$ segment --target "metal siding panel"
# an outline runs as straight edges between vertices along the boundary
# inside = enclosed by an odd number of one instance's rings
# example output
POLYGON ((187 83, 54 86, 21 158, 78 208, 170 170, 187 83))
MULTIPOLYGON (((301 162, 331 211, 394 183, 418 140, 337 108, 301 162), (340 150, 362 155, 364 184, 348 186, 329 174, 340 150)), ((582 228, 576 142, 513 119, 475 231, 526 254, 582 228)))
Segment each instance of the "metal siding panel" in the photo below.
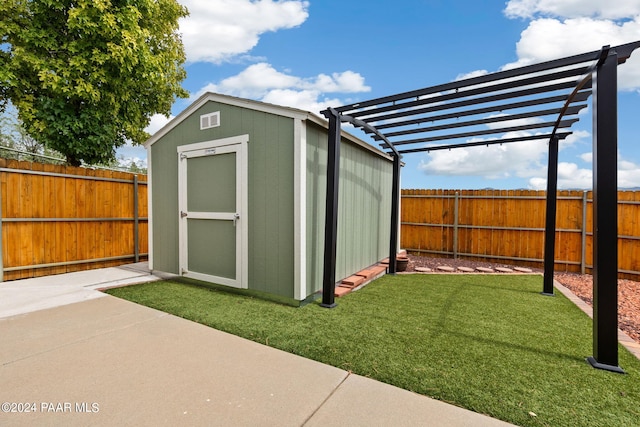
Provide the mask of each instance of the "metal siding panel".
MULTIPOLYGON (((340 178, 340 198, 338 228, 338 233, 339 237, 337 250, 338 256, 336 268, 336 280, 346 277, 360 269, 359 253, 362 249, 361 244, 361 236, 358 235, 361 229, 362 223, 358 224, 354 221, 357 214, 357 208, 358 202, 357 197, 358 193, 356 190, 360 187, 357 182, 358 176, 357 166, 359 162, 356 162, 357 154, 353 146, 343 143, 341 153, 340 178)), ((359 218, 362 222, 367 221, 363 218, 359 218)))
POLYGON ((377 157, 349 143, 344 143, 341 155, 341 192, 345 197, 341 197, 340 214, 338 229, 339 237, 336 279, 343 278, 371 265, 387 256, 387 250, 390 226, 391 174, 391 163, 386 160, 377 157))
POLYGON ((214 102, 209 102, 200 108, 187 118, 174 129, 170 133, 178 130, 182 137, 182 141, 179 145, 199 142, 203 142, 245 134, 251 135, 250 129, 243 128, 243 123, 241 117, 246 110, 242 108, 214 102), (200 115, 212 113, 220 110, 220 126, 203 130, 200 130, 200 124, 199 119, 200 115))
MULTIPOLYGON (((344 278, 388 256, 391 202, 391 162, 344 140, 341 149, 340 189, 336 278, 344 278)), ((321 289, 323 264, 325 200, 327 157, 327 131, 309 125, 307 133, 307 217, 307 291, 309 295, 321 289)))
POLYGON ((249 288, 293 298, 293 119, 210 101, 202 106, 151 146, 154 175, 153 191, 154 227, 153 234, 154 256, 154 269, 178 274, 178 188, 176 148, 180 145, 202 142, 249 133, 249 205, 248 209, 249 225, 249 288), (199 116, 220 110, 220 127, 200 130, 199 116))
POLYGON ((265 114, 254 116, 252 127, 251 140, 249 144, 249 212, 250 229, 249 244, 249 285, 250 289, 266 290, 265 280, 268 260, 265 248, 266 248, 268 224, 264 208, 267 204, 267 189, 270 184, 266 178, 267 174, 267 166, 266 159, 269 145, 266 138, 267 118, 265 114))
POLYGON ((249 146, 250 172, 250 216, 251 220, 249 288, 293 298, 294 274, 294 252, 293 207, 294 189, 293 180, 294 170, 293 154, 294 134, 293 119, 248 110, 248 114, 243 115, 244 126, 248 126, 250 121, 253 132, 249 146))
MULTIPOLYGON (((294 233, 293 226, 294 180, 293 119, 217 103, 211 102, 204 105, 163 137, 161 141, 152 145, 153 190, 154 227, 153 234, 154 256, 154 269, 178 274, 177 187, 178 187, 176 146, 245 134, 250 134, 249 151, 249 288, 293 298, 294 264, 294 233), (220 110, 221 127, 199 131, 199 115, 220 110)), ((345 277, 387 256, 391 194, 391 163, 346 141, 341 166, 341 219, 337 277, 345 277)), ((322 287, 324 203, 326 183, 326 130, 311 124, 307 132, 307 198, 306 203, 307 295, 318 291, 322 287)))
POLYGON ((153 230, 149 231, 154 234, 152 239, 154 262, 154 269, 159 271, 177 274, 179 269, 178 248, 178 220, 177 216, 178 202, 177 154, 173 140, 178 132, 167 135, 167 142, 151 145, 152 155, 153 182, 152 189, 153 230))
POLYGON ((278 217, 279 224, 278 245, 278 279, 273 285, 278 287, 280 294, 293 297, 294 285, 294 189, 294 142, 294 122, 291 118, 279 117, 279 140, 285 142, 279 144, 279 159, 278 178, 280 191, 278 204, 280 209, 278 217))
POLYGON ((308 126, 307 133, 307 197, 306 216, 307 228, 306 232, 307 238, 307 296, 322 288, 323 266, 324 232, 325 204, 327 157, 327 133, 314 126, 308 126))
POLYGON ((264 232, 265 238, 263 252, 266 262, 265 274, 263 275, 265 291, 271 290, 274 285, 278 280, 279 246, 279 225, 278 217, 280 212, 279 199, 280 190, 279 169, 281 167, 279 155, 279 145, 284 142, 279 140, 278 123, 272 121, 266 128, 265 140, 269 144, 264 153, 263 161, 265 162, 265 175, 262 179, 267 184, 264 188, 266 199, 265 203, 262 207, 262 211, 265 216, 266 223, 264 232))
POLYGON ((240 127, 234 125, 232 120, 227 123, 226 119, 238 114, 243 109, 211 102, 204 105, 165 135, 156 143, 151 146, 152 152, 152 167, 156 173, 153 174, 152 199, 154 214, 153 235, 154 269, 165 272, 177 274, 179 269, 178 256, 178 193, 177 160, 176 148, 180 145, 208 141, 242 134, 240 127), (216 111, 221 111, 221 126, 201 131, 199 119, 200 115, 216 111))

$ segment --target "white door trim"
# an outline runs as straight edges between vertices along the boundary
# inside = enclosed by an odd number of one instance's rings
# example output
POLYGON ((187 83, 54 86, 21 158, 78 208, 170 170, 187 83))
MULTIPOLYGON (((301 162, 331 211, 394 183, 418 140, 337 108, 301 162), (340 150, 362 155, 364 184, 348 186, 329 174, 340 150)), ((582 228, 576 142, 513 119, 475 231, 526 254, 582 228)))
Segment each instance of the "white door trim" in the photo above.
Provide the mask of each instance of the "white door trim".
POLYGON ((240 135, 238 136, 179 146, 177 147, 178 161, 178 210, 177 214, 179 218, 179 273, 184 276, 199 280, 240 288, 248 288, 248 149, 249 135, 240 135), (236 152, 236 213, 187 212, 187 165, 186 160, 190 158, 229 153, 236 152), (238 231, 236 235, 236 270, 235 279, 213 276, 188 270, 187 218, 196 219, 208 219, 235 220, 238 231), (181 216, 182 212, 186 212, 188 216, 181 216))
POLYGON ((294 240, 294 298, 299 301, 304 300, 307 296, 307 226, 306 222, 307 206, 307 191, 306 187, 307 183, 307 131, 306 122, 300 119, 294 119, 294 240))

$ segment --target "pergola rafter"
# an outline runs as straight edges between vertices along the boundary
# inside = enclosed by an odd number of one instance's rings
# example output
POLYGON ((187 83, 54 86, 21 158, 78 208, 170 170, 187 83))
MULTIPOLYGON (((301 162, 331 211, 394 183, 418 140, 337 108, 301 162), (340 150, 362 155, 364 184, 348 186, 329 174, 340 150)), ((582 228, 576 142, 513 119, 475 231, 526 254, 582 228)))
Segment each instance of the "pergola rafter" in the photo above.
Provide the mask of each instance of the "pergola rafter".
POLYGON ((588 360, 596 367, 619 373, 617 347, 617 188, 617 65, 624 63, 640 45, 640 41, 611 48, 607 46, 599 50, 565 58, 466 79, 325 110, 321 113, 330 120, 325 245, 325 261, 322 306, 334 307, 339 165, 340 123, 348 122, 370 134, 394 159, 389 267, 389 272, 394 273, 398 247, 400 158, 404 154, 486 145, 545 142, 549 144, 545 241, 545 276, 543 294, 553 295, 553 275, 557 178, 558 142, 571 135, 571 126, 580 119, 580 113, 588 106, 586 102, 593 93, 594 157, 594 356, 588 360))

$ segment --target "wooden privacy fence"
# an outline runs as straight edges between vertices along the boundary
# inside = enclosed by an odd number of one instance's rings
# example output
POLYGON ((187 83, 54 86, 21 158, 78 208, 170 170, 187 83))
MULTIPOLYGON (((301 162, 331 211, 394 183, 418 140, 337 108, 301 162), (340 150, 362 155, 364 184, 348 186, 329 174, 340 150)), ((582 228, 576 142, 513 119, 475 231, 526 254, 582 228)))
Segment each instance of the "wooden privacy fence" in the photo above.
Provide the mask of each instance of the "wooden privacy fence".
POLYGON ((148 248, 147 190, 146 176, 122 172, 44 164, 12 160, 0 159, 0 232, 2 238, 0 249, 0 281, 40 276, 119 265, 137 261, 147 256, 148 248))
MULTIPOLYGON (((401 246, 409 251, 440 256, 463 257, 512 264, 516 263, 539 268, 543 268, 543 258, 546 199, 546 191, 514 190, 403 190, 401 202, 401 246)), ((592 193, 580 191, 558 191, 555 242, 555 271, 565 271, 591 273, 593 260, 592 193)), ((619 277, 640 280, 640 191, 619 191, 618 196, 618 237, 619 277)))

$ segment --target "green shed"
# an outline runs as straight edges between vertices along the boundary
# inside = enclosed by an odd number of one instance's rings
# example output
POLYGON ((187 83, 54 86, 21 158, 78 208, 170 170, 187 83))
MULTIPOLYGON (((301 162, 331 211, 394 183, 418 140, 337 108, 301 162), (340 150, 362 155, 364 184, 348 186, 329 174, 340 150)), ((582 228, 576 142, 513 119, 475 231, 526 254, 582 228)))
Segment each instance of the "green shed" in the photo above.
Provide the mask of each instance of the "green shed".
MULTIPOLYGON (((328 122, 316 115, 301 110, 207 92, 144 143, 148 155, 150 222, 150 268, 155 271, 175 274, 196 280, 245 290, 250 293, 295 304, 314 298, 322 288, 323 280, 328 122)), ((336 278, 345 278, 378 262, 389 255, 393 161, 387 154, 343 131, 341 138, 337 251, 335 257, 336 278)))

